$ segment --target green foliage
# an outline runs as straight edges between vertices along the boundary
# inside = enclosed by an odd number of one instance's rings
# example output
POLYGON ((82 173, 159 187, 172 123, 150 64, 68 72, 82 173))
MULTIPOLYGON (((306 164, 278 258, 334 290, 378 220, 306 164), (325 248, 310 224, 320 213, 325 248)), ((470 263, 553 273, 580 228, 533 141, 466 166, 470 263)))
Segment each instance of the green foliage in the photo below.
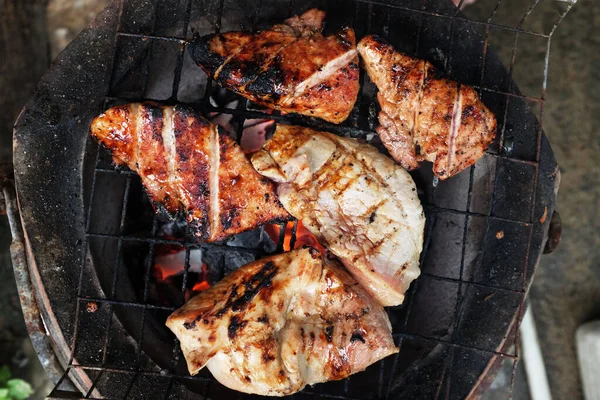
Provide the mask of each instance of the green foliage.
POLYGON ((34 392, 30 384, 21 379, 11 379, 12 375, 7 365, 0 367, 0 400, 25 400, 34 392))
POLYGON ((19 400, 26 400, 34 392, 30 384, 23 380, 19 379, 12 379, 7 382, 8 389, 9 391, 8 395, 10 399, 19 400))
POLYGON ((7 382, 11 377, 11 373, 8 367, 9 366, 3 365, 5 366, 0 367, 0 387, 5 386, 7 382))

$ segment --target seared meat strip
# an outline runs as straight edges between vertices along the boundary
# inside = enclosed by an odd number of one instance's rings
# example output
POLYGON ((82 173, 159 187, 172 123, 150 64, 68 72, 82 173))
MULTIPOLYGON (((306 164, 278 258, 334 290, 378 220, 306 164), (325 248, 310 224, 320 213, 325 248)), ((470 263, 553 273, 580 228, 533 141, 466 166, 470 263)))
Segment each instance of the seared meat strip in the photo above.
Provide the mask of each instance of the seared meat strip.
POLYGON ((223 240, 229 236, 255 228, 262 224, 288 220, 290 216, 278 201, 273 184, 258 174, 235 141, 226 135, 219 133, 217 127, 198 115, 194 110, 180 106, 171 107, 150 103, 135 103, 111 108, 91 123, 91 134, 112 152, 115 162, 124 163, 139 174, 149 196, 155 207, 172 215, 179 212, 185 212, 192 233, 197 239, 210 242, 223 240))
POLYGON ((255 33, 231 32, 204 36, 189 46, 193 59, 220 85, 262 105, 279 110, 317 117, 338 124, 346 119, 353 107, 359 91, 359 73, 355 34, 351 28, 344 28, 335 35, 324 37, 321 32, 325 13, 312 8, 301 16, 293 17, 267 30, 255 33))
POLYGON ((377 36, 371 35, 360 40, 358 48, 369 76, 379 89, 377 96, 380 106, 378 134, 392 156, 406 169, 416 169, 422 161, 432 161, 434 174, 442 179, 453 176, 476 162, 483 154, 488 144, 494 139, 496 130, 496 121, 494 116, 481 101, 473 88, 444 78, 436 68, 427 61, 417 59, 396 51, 392 47, 377 36))
POLYGON ((262 150, 252 156, 252 163, 258 172, 279 183, 278 190, 279 197, 284 207, 318 238, 321 243, 340 259, 353 276, 384 306, 401 304, 408 286, 419 274, 418 261, 422 246, 425 219, 415 186, 409 174, 390 159, 371 146, 325 132, 319 132, 304 127, 278 125, 273 137, 265 143, 262 150))
POLYGON ((215 285, 192 299, 168 318, 167 325, 179 339, 190 372, 193 376, 206 366, 217 380, 227 387, 247 393, 276 396, 294 394, 305 386, 330 380, 338 380, 360 371, 375 362, 398 351, 391 336, 391 326, 386 313, 335 261, 326 261, 316 249, 303 248, 250 263, 233 272, 215 285))

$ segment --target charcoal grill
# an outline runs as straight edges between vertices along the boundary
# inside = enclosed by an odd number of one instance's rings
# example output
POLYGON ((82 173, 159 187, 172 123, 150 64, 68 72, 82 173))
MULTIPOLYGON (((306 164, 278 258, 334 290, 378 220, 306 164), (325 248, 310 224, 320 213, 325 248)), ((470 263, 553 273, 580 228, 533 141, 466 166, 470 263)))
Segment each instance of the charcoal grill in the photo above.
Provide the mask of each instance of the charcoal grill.
POLYGON ((10 185, 4 190, 15 241, 13 252, 24 307, 34 343, 56 385, 49 398, 239 398, 247 396, 226 389, 203 370, 197 377, 188 376, 176 338, 163 326, 168 314, 183 303, 198 275, 190 265, 198 254, 207 269, 201 273, 211 284, 242 264, 283 248, 283 234, 274 242, 262 228, 219 244, 197 244, 173 235, 165 237, 163 224, 155 217, 137 176, 129 170, 114 168, 107 153, 88 137, 90 119, 112 105, 143 99, 187 103, 208 115, 230 114, 239 139, 245 119, 266 118, 319 128, 370 142, 377 146, 375 88, 362 73, 363 90, 349 119, 339 127, 306 117, 265 113, 243 99, 232 109, 215 101, 217 88, 193 63, 185 50, 193 36, 220 31, 261 28, 315 6, 327 11, 328 29, 349 22, 360 37, 369 32, 386 36, 398 49, 431 61, 463 83, 473 85, 498 118, 499 136, 476 165, 447 181, 436 182, 427 166, 413 173, 428 218, 421 262, 422 275, 411 287, 404 305, 388 309, 395 339, 402 351, 345 380, 317 385, 296 394, 297 398, 339 399, 476 397, 500 362, 513 363, 513 378, 518 356, 518 325, 523 313, 523 304, 550 225, 559 178, 558 167, 541 125, 551 35, 573 4, 553 1, 551 19, 538 2, 493 1, 486 16, 470 20, 446 0, 262 0, 256 3, 236 0, 122 0, 113 2, 55 61, 15 124, 14 163, 18 211, 10 185), (533 39, 547 44, 540 61, 540 93, 521 93, 511 78, 519 68, 519 43, 533 39), (156 253, 166 245, 183 250, 184 272, 164 285, 153 276, 156 253), (520 21, 499 19, 505 7, 524 7, 520 21))

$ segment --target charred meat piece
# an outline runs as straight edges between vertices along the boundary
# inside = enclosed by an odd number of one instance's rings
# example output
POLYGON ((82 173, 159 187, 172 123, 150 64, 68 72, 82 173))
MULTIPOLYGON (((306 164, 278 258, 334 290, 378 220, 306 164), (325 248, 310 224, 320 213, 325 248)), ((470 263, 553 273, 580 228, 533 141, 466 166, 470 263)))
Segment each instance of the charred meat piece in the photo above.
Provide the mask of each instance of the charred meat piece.
POLYGON ((359 91, 359 71, 355 35, 353 29, 345 28, 336 34, 326 37, 321 34, 325 13, 312 8, 301 16, 293 17, 269 29, 255 33, 235 32, 208 35, 200 38, 189 46, 192 57, 218 84, 264 106, 283 111, 317 117, 335 123, 344 121, 352 109, 359 91))
POLYGON ((390 322, 386 313, 335 261, 326 261, 316 249, 303 248, 250 263, 233 272, 215 285, 192 299, 168 318, 167 325, 179 339, 190 372, 193 376, 206 366, 218 381, 229 388, 248 393, 276 396, 294 394, 305 386, 330 380, 338 380, 360 371, 375 362, 398 351, 392 339, 390 322))
POLYGON ((488 144, 494 139, 496 130, 496 121, 494 116, 481 101, 474 89, 445 78, 429 62, 411 57, 394 50, 393 47, 378 37, 372 35, 361 39, 358 49, 370 78, 375 83, 379 90, 377 97, 380 105, 378 134, 394 159, 408 170, 417 168, 422 161, 434 162, 433 171, 441 179, 449 178, 475 163, 483 154, 488 144))
POLYGON ((171 215, 183 212, 187 217, 191 232, 198 240, 213 242, 222 240, 231 235, 255 228, 262 224, 286 220, 290 217, 278 200, 272 183, 258 174, 235 141, 226 135, 219 133, 217 127, 198 115, 194 110, 180 106, 171 107, 152 103, 135 103, 112 108, 94 119, 91 125, 91 135, 111 151, 116 163, 124 164, 139 174, 150 198, 157 209, 171 215))
POLYGON ((401 305, 408 286, 419 274, 418 261, 422 246, 425 219, 415 186, 409 174, 392 160, 380 153, 372 146, 325 132, 320 132, 301 127, 278 125, 273 137, 265 143, 262 150, 254 154, 251 160, 257 171, 277 182, 279 199, 287 210, 318 238, 321 243, 340 259, 352 275, 384 306, 401 305))

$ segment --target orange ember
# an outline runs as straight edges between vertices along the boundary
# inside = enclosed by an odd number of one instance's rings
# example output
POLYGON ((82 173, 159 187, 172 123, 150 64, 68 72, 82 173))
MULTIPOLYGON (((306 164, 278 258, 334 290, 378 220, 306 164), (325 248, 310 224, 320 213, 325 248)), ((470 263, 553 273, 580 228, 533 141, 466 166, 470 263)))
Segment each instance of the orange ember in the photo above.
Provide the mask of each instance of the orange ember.
MULTIPOLYGON (((155 278, 159 281, 165 281, 171 277, 184 274, 184 267, 186 259, 186 251, 180 247, 168 246, 157 247, 155 262, 153 271, 155 278)), ((202 260, 201 251, 195 250, 190 250, 189 259, 189 267, 188 271, 194 273, 198 273, 198 280, 192 288, 192 291, 203 291, 209 288, 207 266, 202 260)))
MULTIPOLYGON (((300 248, 306 245, 313 247, 317 249, 324 254, 326 253, 325 249, 320 244, 317 239, 308 229, 304 227, 301 221, 297 221, 296 240, 293 248, 296 249, 300 248)), ((291 241, 294 222, 287 222, 284 235, 283 248, 284 251, 291 251, 291 241)), ((265 226, 265 231, 274 242, 278 244, 281 230, 280 226, 276 224, 272 224, 265 226)))
POLYGON ((185 251, 181 246, 167 245, 161 245, 156 248, 155 264, 153 271, 155 278, 160 281, 164 281, 170 277, 182 274, 184 270, 185 255, 185 251))
POLYGON ((162 264, 157 262, 154 266, 154 273, 157 280, 162 281, 166 280, 172 276, 176 276, 184 272, 184 268, 183 264, 179 267, 178 265, 177 267, 171 264, 162 264))
POLYGON ((198 291, 199 292, 204 291, 210 288, 210 284, 206 281, 200 281, 202 282, 198 282, 193 286, 192 290, 194 291, 198 291))
POLYGON ((199 292, 204 291, 210 288, 210 284, 207 280, 208 276, 206 263, 202 263, 200 275, 199 273, 199 281, 193 286, 192 291, 197 291, 199 292))

